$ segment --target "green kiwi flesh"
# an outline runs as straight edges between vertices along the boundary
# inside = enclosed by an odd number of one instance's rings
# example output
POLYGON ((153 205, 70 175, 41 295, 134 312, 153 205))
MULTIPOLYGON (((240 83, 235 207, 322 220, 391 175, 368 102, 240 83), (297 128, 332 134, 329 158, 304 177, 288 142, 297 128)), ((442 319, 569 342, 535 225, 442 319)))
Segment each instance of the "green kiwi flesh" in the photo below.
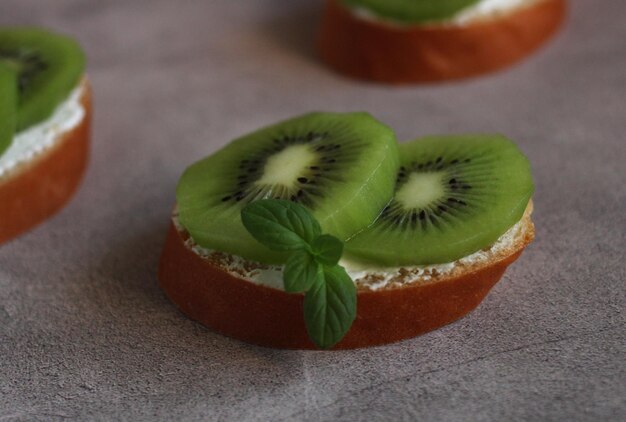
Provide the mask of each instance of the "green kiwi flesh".
POLYGON ((476 3, 481 0, 343 0, 344 4, 354 8, 359 7, 364 8, 378 16, 405 23, 422 23, 442 21, 450 18, 465 8, 476 3))
POLYGON ((17 74, 17 84, 19 96, 18 109, 17 131, 23 130, 48 118, 59 104, 63 102, 77 85, 84 71, 85 63, 84 55, 79 45, 71 38, 39 29, 29 28, 11 28, 9 29, 0 29, 0 63, 14 69, 17 74))
POLYGON ((270 126, 235 140, 211 156, 190 166, 181 177, 177 190, 179 221, 199 246, 233 254, 252 260, 267 263, 281 263, 285 261, 285 255, 270 250, 255 240, 244 228, 240 216, 242 208, 249 203, 258 199, 275 198, 291 200, 307 207, 318 220, 323 231, 345 240, 370 224, 392 197, 399 161, 396 137, 390 129, 366 113, 311 113, 270 126))
POLYGON ((397 175, 394 198, 384 209, 375 223, 348 241, 345 246, 346 255, 351 259, 385 266, 422 265, 452 262, 493 244, 499 237, 520 220, 534 190, 528 160, 511 141, 500 135, 465 135, 461 136, 433 136, 400 145, 401 166, 397 175))
POLYGON ((0 157, 10 145, 13 139, 15 133, 17 122, 17 75, 13 70, 5 66, 0 63, 0 157))

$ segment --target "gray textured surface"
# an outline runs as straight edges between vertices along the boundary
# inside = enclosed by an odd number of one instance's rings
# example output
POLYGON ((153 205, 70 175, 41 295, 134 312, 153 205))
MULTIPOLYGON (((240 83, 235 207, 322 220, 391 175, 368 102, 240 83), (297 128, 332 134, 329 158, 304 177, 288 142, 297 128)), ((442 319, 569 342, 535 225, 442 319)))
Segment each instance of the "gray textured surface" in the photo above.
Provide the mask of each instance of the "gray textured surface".
POLYGON ((330 74, 315 58, 310 45, 319 14, 316 1, 257 0, 235 1, 3 0, 0 6, 0 24, 41 24, 75 34, 88 51, 96 101, 93 159, 82 189, 70 206, 46 224, 0 249, 0 420, 114 419, 251 420, 621 420, 626 418, 625 288, 626 202, 625 178, 626 4, 620 0, 575 1, 567 28, 544 50, 513 70, 489 77, 444 86, 392 89, 353 82, 330 74), (156 285, 155 270, 178 177, 185 166, 240 134, 291 115, 317 109, 344 111, 364 109, 392 125, 403 139, 430 133, 501 131, 516 139, 532 161, 537 187, 535 199, 537 239, 474 313, 457 323, 424 336, 387 347, 338 353, 277 351, 259 348, 221 337, 184 318, 166 300, 156 285))

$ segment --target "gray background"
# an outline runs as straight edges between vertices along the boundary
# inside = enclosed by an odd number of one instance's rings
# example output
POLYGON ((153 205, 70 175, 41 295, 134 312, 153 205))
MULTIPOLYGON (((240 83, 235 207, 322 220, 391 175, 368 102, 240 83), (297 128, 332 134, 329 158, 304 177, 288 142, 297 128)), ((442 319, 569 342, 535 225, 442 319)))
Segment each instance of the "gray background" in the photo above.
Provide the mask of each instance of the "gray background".
POLYGON ((0 24, 40 24, 78 36, 89 55, 89 73, 95 88, 95 126, 92 163, 79 194, 63 212, 26 235, 0 248, 0 420, 114 419, 265 420, 625 420, 626 413, 624 248, 626 244, 625 187, 626 2, 619 0, 573 1, 568 25, 549 46, 513 70, 465 82, 429 87, 391 88, 349 81, 328 71, 317 61, 312 46, 320 5, 317 1, 257 0, 237 1, 1 0, 0 24), (396 129, 402 140, 430 133, 503 132, 516 140, 532 161, 537 190, 535 195, 537 238, 477 310, 459 322, 429 334, 391 346, 337 353, 267 350, 222 337, 181 316, 157 288, 155 273, 179 174, 191 163, 245 132, 309 110, 367 110, 396 129))

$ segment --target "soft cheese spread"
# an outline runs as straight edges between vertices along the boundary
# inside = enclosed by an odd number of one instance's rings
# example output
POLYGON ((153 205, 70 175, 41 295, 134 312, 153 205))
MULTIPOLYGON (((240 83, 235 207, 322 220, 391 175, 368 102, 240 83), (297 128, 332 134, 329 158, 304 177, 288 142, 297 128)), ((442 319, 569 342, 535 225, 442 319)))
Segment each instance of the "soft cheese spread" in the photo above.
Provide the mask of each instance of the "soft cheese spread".
POLYGON ((70 94, 66 100, 59 105, 48 119, 16 134, 9 147, 0 157, 0 179, 7 175, 13 170, 53 147, 60 139, 60 135, 73 129, 81 123, 86 112, 82 104, 81 99, 85 87, 84 83, 80 83, 70 94))
MULTIPOLYGON (((523 222, 519 221, 506 232, 491 246, 464 257, 454 262, 434 265, 394 267, 383 267, 377 268, 370 265, 358 263, 345 258, 339 262, 346 270, 358 288, 364 288, 372 290, 379 290, 397 285, 407 284, 407 280, 424 283, 435 277, 448 274, 460 265, 469 267, 498 257, 501 253, 509 250, 514 244, 523 229, 523 222)), ((221 268, 234 276, 248 281, 252 283, 281 290, 284 290, 283 285, 282 273, 283 267, 279 265, 269 265, 252 262, 238 256, 204 248, 198 245, 189 237, 186 241, 186 246, 198 255, 213 262, 221 268)), ((173 218, 173 222, 179 231, 184 231, 175 212, 173 218)))
MULTIPOLYGON (((462 10, 447 20, 437 22, 438 25, 462 25, 483 19, 496 17, 507 13, 527 4, 531 4, 539 0, 482 0, 462 10)), ((353 8, 353 13, 360 18, 367 20, 378 21, 382 20, 390 24, 402 26, 406 26, 407 24, 378 16, 364 7, 353 8)))

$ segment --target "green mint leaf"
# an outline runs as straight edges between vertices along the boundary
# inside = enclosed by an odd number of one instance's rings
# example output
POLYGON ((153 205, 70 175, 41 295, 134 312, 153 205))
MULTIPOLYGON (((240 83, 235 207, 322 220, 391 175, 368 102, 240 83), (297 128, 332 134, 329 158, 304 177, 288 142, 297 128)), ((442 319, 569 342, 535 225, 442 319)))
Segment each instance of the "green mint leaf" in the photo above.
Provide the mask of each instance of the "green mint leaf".
POLYGON ((310 253, 305 250, 293 251, 287 261, 283 271, 283 279, 285 290, 290 293, 295 293, 304 292, 310 289, 319 279, 323 279, 323 268, 310 253))
POLYGON ((343 267, 336 265, 331 267, 324 267, 323 276, 315 282, 311 289, 306 292, 304 300, 304 316, 307 329, 310 338, 319 348, 326 349, 336 344, 347 332, 356 316, 356 287, 343 267))
POLYGON ((306 208, 298 204, 285 200, 267 199, 253 202, 246 206, 242 211, 241 216, 243 224, 255 239, 271 249, 283 251, 308 248, 310 243, 322 232, 319 224, 306 208))
POLYGON ((268 199, 252 202, 242 210, 241 217, 244 225, 254 238, 271 249, 283 251, 291 251, 283 270, 283 282, 286 291, 292 293, 305 292, 304 301, 304 316, 306 328, 310 338, 317 347, 324 349, 330 348, 340 341, 348 331, 356 316, 357 293, 355 285, 343 267, 337 265, 343 251, 343 242, 332 235, 321 235, 321 229, 319 224, 306 208, 292 202, 283 200, 268 199))
POLYGON ((339 261, 343 252, 343 242, 332 235, 325 234, 319 236, 314 239, 311 245, 311 250, 317 261, 322 264, 330 266, 336 265, 339 261))

